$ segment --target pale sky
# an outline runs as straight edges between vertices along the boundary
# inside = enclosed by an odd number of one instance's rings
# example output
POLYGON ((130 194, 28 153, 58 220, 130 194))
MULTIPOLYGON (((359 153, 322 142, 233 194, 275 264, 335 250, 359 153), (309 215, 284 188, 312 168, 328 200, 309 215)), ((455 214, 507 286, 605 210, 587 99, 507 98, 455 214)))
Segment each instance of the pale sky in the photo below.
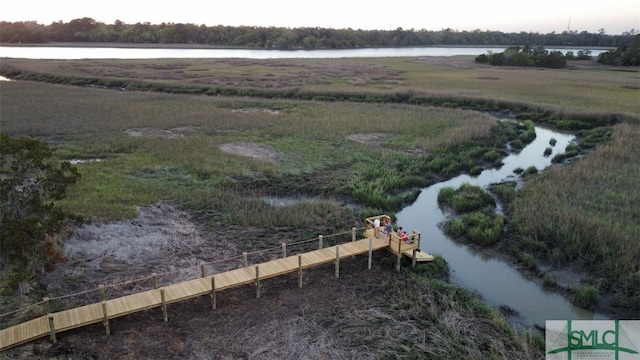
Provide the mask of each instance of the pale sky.
POLYGON ((74 19, 88 17, 106 24, 112 24, 117 20, 130 24, 149 22, 153 24, 168 23, 188 23, 211 26, 215 25, 277 27, 319 27, 341 29, 388 30, 400 27, 406 30, 413 29, 440 30, 448 28, 459 31, 476 29, 509 32, 521 32, 560 33, 567 30, 586 31, 596 34, 601 27, 608 34, 620 34, 631 29, 640 30, 640 0, 537 0, 529 1, 507 0, 460 0, 456 1, 400 0, 324 0, 312 1, 290 0, 181 0, 169 2, 154 0, 108 0, 98 1, 56 0, 6 0, 0 10, 0 21, 36 21, 41 24, 48 25, 56 21, 68 22, 74 19))

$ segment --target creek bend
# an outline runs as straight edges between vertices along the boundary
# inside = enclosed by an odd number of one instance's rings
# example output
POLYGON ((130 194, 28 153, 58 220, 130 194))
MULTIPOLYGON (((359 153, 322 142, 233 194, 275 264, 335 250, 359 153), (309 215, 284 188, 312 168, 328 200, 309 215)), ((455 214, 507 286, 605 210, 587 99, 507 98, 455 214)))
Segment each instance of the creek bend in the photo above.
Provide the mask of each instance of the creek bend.
POLYGON ((461 175, 423 189, 414 203, 401 210, 397 215, 398 225, 410 230, 414 229, 422 233, 422 249, 432 254, 440 254, 449 265, 453 281, 480 294, 486 301, 495 306, 506 306, 518 313, 512 320, 528 327, 536 325, 545 326, 545 320, 582 320, 609 319, 606 315, 579 308, 558 293, 544 289, 541 285, 527 278, 505 261, 496 258, 483 251, 448 238, 438 225, 447 219, 447 214, 439 208, 437 200, 440 189, 444 187, 452 187, 456 189, 465 183, 485 188, 490 184, 517 179, 513 171, 517 168, 526 169, 533 165, 540 171, 551 165, 551 160, 555 154, 564 152, 565 147, 574 139, 573 135, 567 134, 536 126, 536 139, 521 151, 507 156, 503 161, 504 165, 499 169, 487 169, 477 176, 461 175), (544 156, 544 151, 552 138, 557 141, 550 156, 544 156))

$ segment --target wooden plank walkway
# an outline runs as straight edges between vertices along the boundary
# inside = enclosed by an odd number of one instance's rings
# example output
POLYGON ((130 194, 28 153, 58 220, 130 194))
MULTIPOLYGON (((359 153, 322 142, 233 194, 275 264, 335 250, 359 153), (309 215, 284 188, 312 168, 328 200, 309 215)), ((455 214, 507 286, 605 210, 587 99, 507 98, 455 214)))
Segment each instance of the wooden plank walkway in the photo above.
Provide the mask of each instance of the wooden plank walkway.
POLYGON ((294 272, 348 257, 368 253, 371 240, 371 251, 377 250, 388 247, 387 239, 367 239, 359 240, 270 261, 204 277, 186 281, 157 289, 149 290, 80 307, 53 313, 4 329, 0 331, 0 351, 49 335, 55 340, 55 334, 68 330, 92 324, 103 322, 108 329, 108 320, 136 312, 157 307, 163 307, 167 304, 209 294, 212 294, 212 283, 215 282, 215 292, 243 285, 256 283, 256 281, 294 272))

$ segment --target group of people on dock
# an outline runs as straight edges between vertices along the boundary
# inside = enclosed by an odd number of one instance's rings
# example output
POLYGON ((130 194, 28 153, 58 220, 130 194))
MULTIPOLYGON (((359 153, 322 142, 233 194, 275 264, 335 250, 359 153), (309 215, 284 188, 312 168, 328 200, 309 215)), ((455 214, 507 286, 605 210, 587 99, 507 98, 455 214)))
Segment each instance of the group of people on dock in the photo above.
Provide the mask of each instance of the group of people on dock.
MULTIPOLYGON (((393 226, 389 217, 385 217, 384 222, 384 227, 381 227, 381 221, 380 217, 374 219, 374 237, 379 238, 381 237, 382 233, 385 233, 388 241, 391 241, 391 235, 393 231, 393 226)), ((401 227, 399 227, 397 233, 398 237, 400 237, 401 241, 406 243, 410 243, 411 241, 406 231, 401 227)))

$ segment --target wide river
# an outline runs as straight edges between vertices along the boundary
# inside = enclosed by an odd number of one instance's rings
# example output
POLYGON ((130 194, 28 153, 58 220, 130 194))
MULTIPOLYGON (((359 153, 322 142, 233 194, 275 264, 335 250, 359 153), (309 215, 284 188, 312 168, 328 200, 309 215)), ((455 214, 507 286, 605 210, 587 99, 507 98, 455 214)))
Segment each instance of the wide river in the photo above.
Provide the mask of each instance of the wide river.
MULTIPOLYGON (((238 58, 261 59, 296 58, 351 58, 374 57, 403 57, 477 55, 485 54, 489 51, 494 52, 503 52, 507 47, 450 47, 446 46, 436 47, 371 48, 354 49, 318 50, 271 50, 249 49, 175 48, 164 48, 98 47, 82 47, 64 46, 60 47, 36 46, 0 46, 0 57, 13 58, 69 60, 78 59, 143 59, 166 58, 238 58)), ((570 49, 564 48, 547 48, 548 51, 560 51, 564 54, 571 50, 574 54, 583 49, 579 48, 570 49)), ((592 57, 610 49, 595 49, 590 49, 592 57)))

